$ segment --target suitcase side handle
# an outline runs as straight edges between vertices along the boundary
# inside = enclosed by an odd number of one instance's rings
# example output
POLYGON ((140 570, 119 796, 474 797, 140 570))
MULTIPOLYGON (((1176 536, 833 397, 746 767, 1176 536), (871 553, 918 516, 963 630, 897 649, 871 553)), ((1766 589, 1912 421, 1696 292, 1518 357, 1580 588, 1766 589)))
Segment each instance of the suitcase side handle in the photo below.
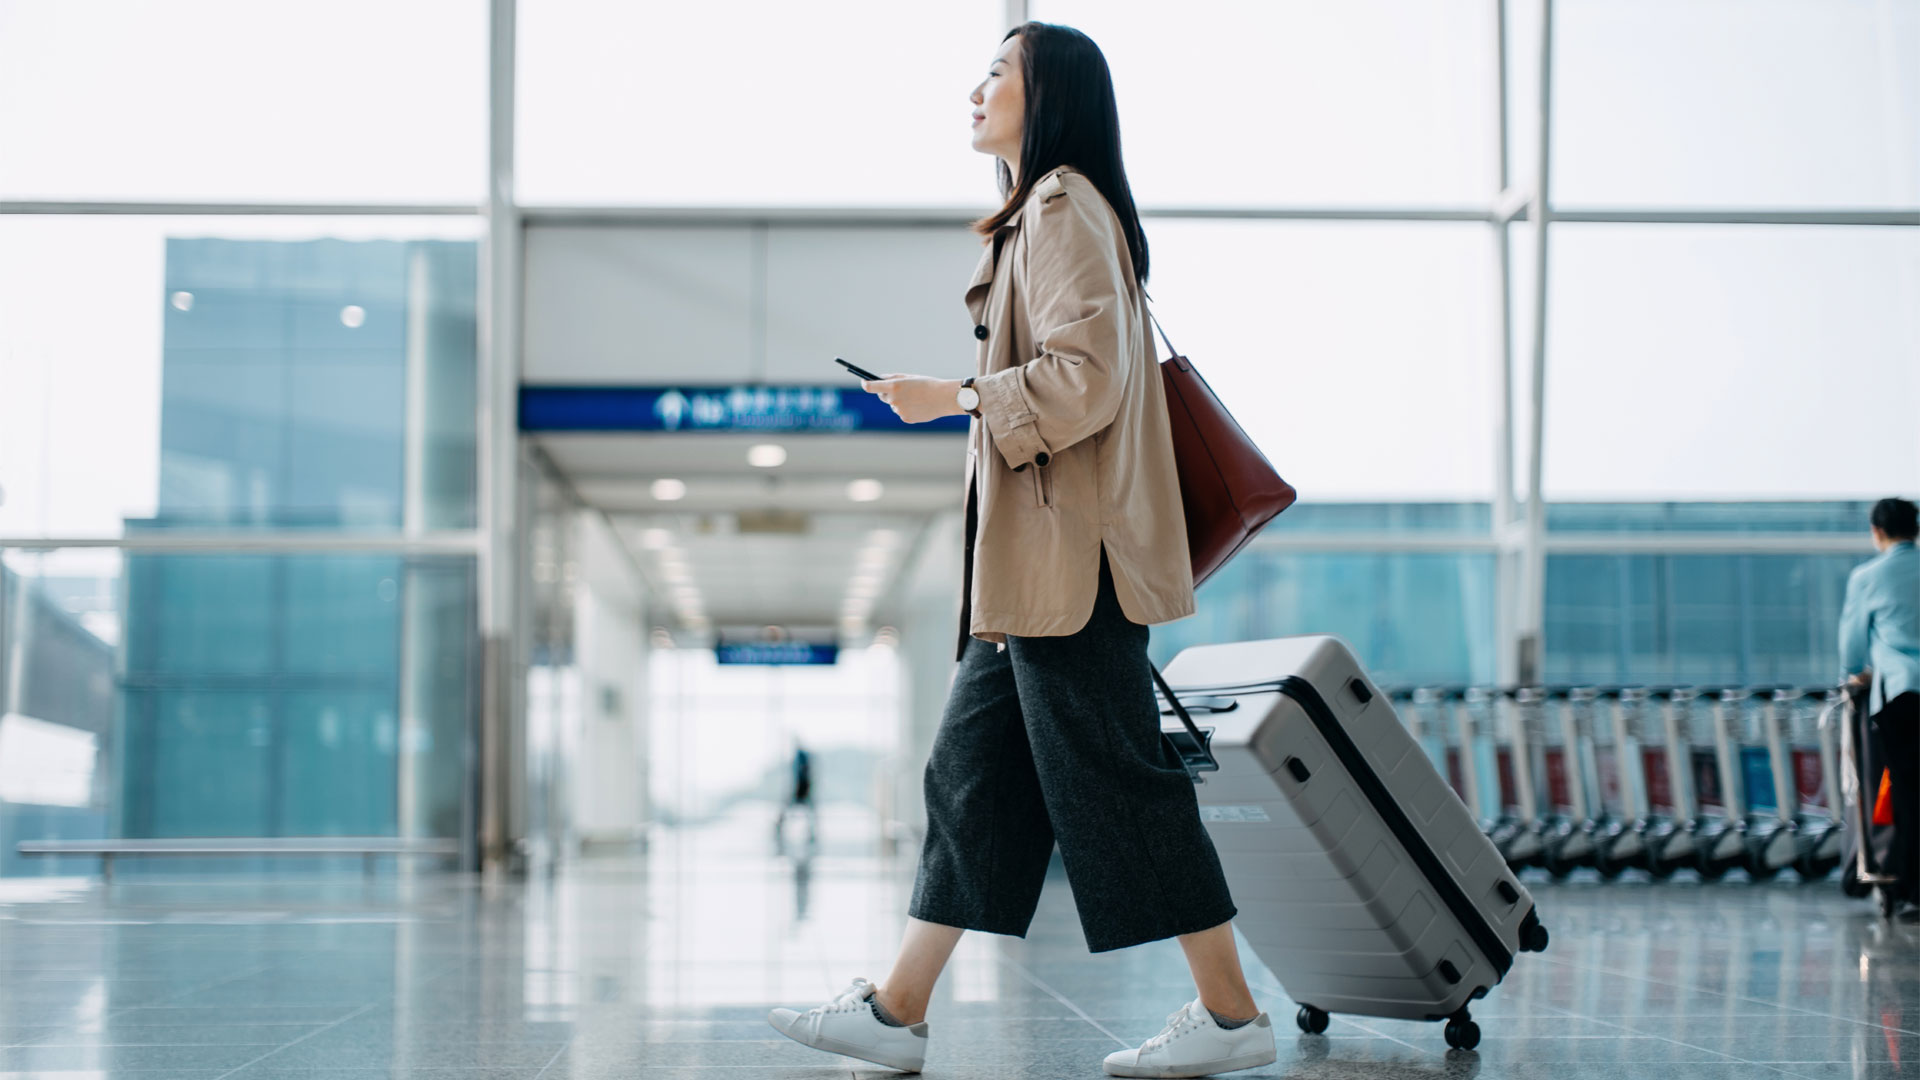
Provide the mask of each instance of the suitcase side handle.
POLYGON ((1208 771, 1218 771, 1219 766, 1210 749, 1211 728, 1203 730, 1196 725, 1187 708, 1174 693, 1157 667, 1150 662, 1150 670, 1158 690, 1178 716, 1186 730, 1182 732, 1162 732, 1163 736, 1179 755, 1194 783, 1204 782, 1198 774, 1208 771))

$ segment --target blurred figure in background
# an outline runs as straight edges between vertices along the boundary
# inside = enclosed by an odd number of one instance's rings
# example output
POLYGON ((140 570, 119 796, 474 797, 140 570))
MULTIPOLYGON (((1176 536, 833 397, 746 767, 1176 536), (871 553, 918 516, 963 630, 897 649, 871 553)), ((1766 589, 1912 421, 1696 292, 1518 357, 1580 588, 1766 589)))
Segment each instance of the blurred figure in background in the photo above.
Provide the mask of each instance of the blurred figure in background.
POLYGON ((817 848, 817 811, 812 796, 811 755, 796 739, 793 759, 790 795, 776 820, 776 850, 783 855, 786 851, 786 827, 790 815, 795 812, 805 813, 807 823, 807 849, 817 848))
POLYGON ((1872 537, 1879 556, 1850 573, 1840 625, 1839 642, 1843 668, 1856 684, 1869 685, 1869 732, 1880 760, 1887 762, 1893 811, 1894 846, 1886 868, 1895 878, 1896 918, 1908 922, 1920 921, 1920 555, 1914 543, 1920 528, 1915 502, 1890 497, 1877 502, 1871 514, 1872 537))

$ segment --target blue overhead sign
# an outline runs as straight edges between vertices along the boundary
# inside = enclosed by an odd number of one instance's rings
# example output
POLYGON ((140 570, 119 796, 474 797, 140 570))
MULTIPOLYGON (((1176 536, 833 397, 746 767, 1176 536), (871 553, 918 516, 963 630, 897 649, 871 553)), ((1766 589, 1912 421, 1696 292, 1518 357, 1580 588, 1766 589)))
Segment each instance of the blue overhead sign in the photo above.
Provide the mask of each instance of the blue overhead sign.
POLYGON ((736 643, 721 642, 714 647, 718 664, 787 666, 792 665, 834 665, 837 661, 837 644, 814 644, 798 642, 736 643))
POLYGON ((519 397, 519 427, 528 432, 598 431, 758 433, 908 431, 965 432, 969 418, 956 415, 913 426, 905 423, 876 397, 855 387, 738 385, 638 387, 522 386, 519 397))

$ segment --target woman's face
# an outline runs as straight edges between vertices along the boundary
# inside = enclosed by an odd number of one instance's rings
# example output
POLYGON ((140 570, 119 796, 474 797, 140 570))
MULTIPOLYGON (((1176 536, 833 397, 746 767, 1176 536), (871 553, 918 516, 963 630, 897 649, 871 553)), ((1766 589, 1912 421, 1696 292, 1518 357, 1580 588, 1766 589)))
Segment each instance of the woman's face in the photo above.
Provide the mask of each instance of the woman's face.
POLYGON ((972 146, 976 151, 1002 158, 1012 165, 1017 163, 1023 133, 1024 117, 1024 86, 1020 55, 1020 39, 1017 35, 1004 40, 989 67, 988 76, 969 94, 974 106, 972 136, 972 146))

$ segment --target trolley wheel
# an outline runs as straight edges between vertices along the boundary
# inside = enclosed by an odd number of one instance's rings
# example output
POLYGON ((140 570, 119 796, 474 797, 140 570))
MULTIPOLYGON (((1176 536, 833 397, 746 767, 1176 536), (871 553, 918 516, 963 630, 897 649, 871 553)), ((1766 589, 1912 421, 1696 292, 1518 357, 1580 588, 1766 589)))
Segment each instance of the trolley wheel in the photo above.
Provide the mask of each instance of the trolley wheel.
POLYGON ((1809 855, 1795 861, 1795 870, 1804 881, 1822 880, 1829 877, 1840 861, 1837 855, 1824 857, 1809 855))
POLYGON ((1857 866, 1853 860, 1847 860, 1839 883, 1842 891, 1848 897, 1857 899, 1869 896, 1873 890, 1872 886, 1861 881, 1857 875, 1857 866))
POLYGON ((1448 1020, 1444 1030, 1444 1037, 1449 1047, 1464 1051, 1474 1050, 1479 1043, 1481 1035, 1478 1025, 1471 1020, 1448 1020))
POLYGON ((1627 863, 1617 860, 1605 855, 1596 855, 1593 865, 1601 878, 1609 881, 1617 879, 1628 867, 1627 863))
POLYGON ((1782 868, 1773 866, 1767 863, 1763 855, 1756 854, 1744 861, 1743 866, 1752 881, 1756 882, 1764 882, 1774 879, 1782 868))
POLYGON ((1703 854, 1699 860, 1696 867, 1702 879, 1710 881, 1720 880, 1734 864, 1724 859, 1714 859, 1703 854))
POLYGON ((1330 1021, 1329 1014, 1325 1011, 1310 1005, 1302 1005, 1296 1014, 1296 1022, 1302 1031, 1309 1034, 1320 1034, 1326 1032, 1330 1021))
POLYGON ((1889 885, 1883 885, 1876 888, 1880 913, 1883 919, 1891 921, 1897 904, 1897 900, 1893 888, 1889 885))
POLYGON ((1666 880, 1672 877, 1678 867, 1665 859, 1655 858, 1650 861, 1647 868, 1649 875, 1655 880, 1666 880))
POLYGON ((1576 861, 1561 859, 1557 848, 1543 849, 1539 865, 1556 881, 1564 881, 1579 865, 1576 861))

